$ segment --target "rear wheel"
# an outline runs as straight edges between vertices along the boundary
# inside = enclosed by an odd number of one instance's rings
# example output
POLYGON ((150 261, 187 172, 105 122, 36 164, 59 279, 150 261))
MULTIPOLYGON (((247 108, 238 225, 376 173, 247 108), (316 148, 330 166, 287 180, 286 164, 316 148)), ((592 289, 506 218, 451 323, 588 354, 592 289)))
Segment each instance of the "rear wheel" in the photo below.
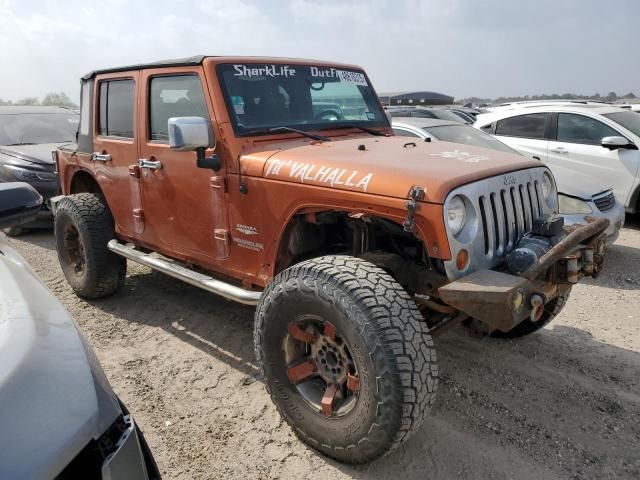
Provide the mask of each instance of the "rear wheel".
POLYGON ((545 305, 543 312, 539 320, 535 321, 528 319, 521 322, 512 329, 507 332, 493 331, 491 335, 498 338, 515 338, 525 336, 535 332, 542 328, 552 321, 560 312, 564 307, 569 297, 571 289, 569 288, 545 305))
POLYGON ((65 197, 59 202, 56 213, 54 227, 58 257, 66 279, 79 296, 90 299, 103 297, 114 293, 123 285, 126 274, 126 260, 107 249, 107 242, 114 238, 114 221, 104 198, 101 194, 81 193, 65 197))
POLYGON ((427 326, 414 303, 398 283, 381 269, 364 260, 345 256, 327 256, 303 262, 277 275, 265 291, 257 309, 254 335, 257 359, 262 369, 266 387, 280 413, 302 440, 323 453, 345 463, 362 463, 370 461, 397 447, 418 429, 433 403, 437 386, 436 356, 427 326))

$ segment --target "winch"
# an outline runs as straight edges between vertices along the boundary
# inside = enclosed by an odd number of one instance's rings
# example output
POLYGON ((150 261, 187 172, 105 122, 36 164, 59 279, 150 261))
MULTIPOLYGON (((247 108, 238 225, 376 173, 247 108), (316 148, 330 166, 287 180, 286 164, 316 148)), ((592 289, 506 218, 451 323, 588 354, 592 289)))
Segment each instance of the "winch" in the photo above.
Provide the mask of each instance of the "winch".
POLYGON ((551 249, 561 238, 564 233, 564 217, 557 215, 551 215, 542 217, 534 221, 532 230, 521 238, 518 242, 516 247, 506 258, 507 267, 512 274, 519 275, 524 272, 539 261, 541 257, 551 249))

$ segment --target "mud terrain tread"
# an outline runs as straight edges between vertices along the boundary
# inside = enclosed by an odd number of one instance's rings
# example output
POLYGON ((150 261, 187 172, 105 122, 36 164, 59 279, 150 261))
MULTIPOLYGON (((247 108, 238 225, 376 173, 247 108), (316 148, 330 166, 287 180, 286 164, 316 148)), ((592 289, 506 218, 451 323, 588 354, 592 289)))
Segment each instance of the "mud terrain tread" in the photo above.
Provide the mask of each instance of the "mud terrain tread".
POLYGON ((56 216, 56 226, 55 231, 58 256, 62 266, 63 260, 60 254, 62 248, 58 230, 58 220, 66 214, 75 225, 81 237, 85 253, 86 264, 86 273, 81 283, 73 282, 67 277, 74 291, 83 298, 94 299, 108 296, 114 293, 124 285, 126 274, 126 260, 107 249, 107 242, 114 238, 114 220, 103 195, 92 193, 80 193, 64 197, 58 205, 56 216))
POLYGON ((541 318, 536 322, 527 319, 521 322, 514 328, 507 332, 493 331, 491 335, 498 338, 516 338, 528 335, 537 331, 543 328, 553 320, 560 312, 564 307, 570 295, 570 289, 569 289, 547 304, 541 318))
POLYGON ((355 464, 368 462, 393 450, 410 437, 419 428, 435 401, 437 385, 436 355, 428 328, 415 304, 400 284, 383 270, 364 260, 347 256, 325 256, 303 262, 280 273, 268 286, 256 311, 254 333, 256 356, 264 377, 266 388, 279 412, 302 440, 332 457, 344 462, 355 464), (347 306, 359 332, 365 342, 377 375, 376 397, 378 414, 367 435, 345 448, 322 444, 311 434, 296 427, 296 423, 281 407, 266 378, 261 338, 268 327, 265 322, 275 297, 293 290, 305 291, 332 303, 347 306), (388 382, 394 387, 385 391, 379 386, 388 382))

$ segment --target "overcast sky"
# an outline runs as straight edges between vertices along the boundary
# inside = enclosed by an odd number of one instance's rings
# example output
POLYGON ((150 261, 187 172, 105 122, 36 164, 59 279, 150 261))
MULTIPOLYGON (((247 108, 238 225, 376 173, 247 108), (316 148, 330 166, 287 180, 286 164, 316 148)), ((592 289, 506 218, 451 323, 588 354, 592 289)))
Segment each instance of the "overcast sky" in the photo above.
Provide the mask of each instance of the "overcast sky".
POLYGON ((29 96, 41 97, 49 91, 64 91, 77 102, 80 75, 97 68, 201 54, 222 55, 226 54, 288 56, 341 61, 359 64, 367 70, 377 91, 432 90, 460 97, 476 96, 485 97, 548 93, 640 93, 640 57, 637 50, 640 42, 640 0, 273 0, 269 1, 231 0, 102 0, 98 1, 0 0, 0 98, 14 100, 29 96))

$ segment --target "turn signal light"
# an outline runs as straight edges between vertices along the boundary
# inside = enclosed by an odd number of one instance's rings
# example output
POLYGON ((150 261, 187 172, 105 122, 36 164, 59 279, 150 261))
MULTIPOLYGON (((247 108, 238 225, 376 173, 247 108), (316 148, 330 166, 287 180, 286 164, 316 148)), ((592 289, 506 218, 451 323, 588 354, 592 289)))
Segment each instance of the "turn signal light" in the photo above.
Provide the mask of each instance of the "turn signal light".
POLYGON ((463 249, 458 252, 456 259, 456 265, 457 269, 461 271, 465 269, 468 265, 469 261, 469 255, 467 250, 463 249))

